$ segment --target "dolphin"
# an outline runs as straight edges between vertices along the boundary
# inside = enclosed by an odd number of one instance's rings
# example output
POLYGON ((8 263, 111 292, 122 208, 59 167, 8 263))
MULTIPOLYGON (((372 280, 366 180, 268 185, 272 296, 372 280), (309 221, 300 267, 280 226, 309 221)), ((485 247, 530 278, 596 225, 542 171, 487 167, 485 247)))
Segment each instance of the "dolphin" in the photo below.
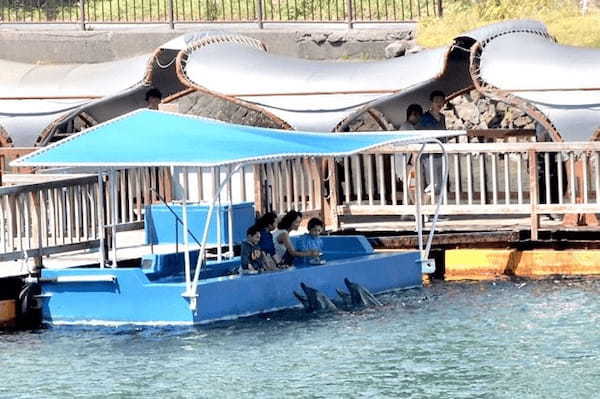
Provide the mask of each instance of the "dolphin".
POLYGON ((300 284, 300 285, 306 296, 301 295, 295 291, 293 293, 296 298, 300 301, 307 312, 328 311, 336 311, 338 310, 336 306, 326 295, 319 291, 303 283, 300 284))
POLYGON ((345 277, 344 282, 348 289, 349 293, 340 290, 336 290, 338 294, 341 298, 343 302, 345 307, 354 307, 377 306, 382 306, 382 303, 371 293, 367 289, 356 283, 352 282, 345 277))

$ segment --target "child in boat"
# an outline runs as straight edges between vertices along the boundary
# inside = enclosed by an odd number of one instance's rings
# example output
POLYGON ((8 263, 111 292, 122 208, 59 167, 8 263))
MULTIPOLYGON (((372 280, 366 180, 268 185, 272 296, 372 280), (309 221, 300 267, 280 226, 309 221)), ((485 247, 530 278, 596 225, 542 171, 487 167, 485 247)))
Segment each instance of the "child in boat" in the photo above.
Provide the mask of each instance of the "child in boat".
POLYGON ((276 229, 277 221, 277 215, 273 212, 267 212, 257 220, 256 224, 260 231, 260 237, 259 246, 262 251, 267 254, 271 256, 275 255, 275 249, 273 240, 273 236, 271 232, 276 229))
POLYGON ((277 265, 270 255, 263 252, 258 245, 260 240, 260 231, 259 226, 254 225, 247 229, 246 240, 241 243, 241 265, 240 274, 252 274, 267 271, 278 270, 277 265))
POLYGON ((277 229, 273 233, 273 240, 275 251, 274 260, 281 266, 289 266, 293 265, 294 258, 299 257, 312 257, 319 256, 319 251, 314 250, 302 251, 296 250, 290 239, 289 234, 292 231, 297 230, 301 222, 302 214, 299 212, 293 210, 284 215, 278 224, 277 229))
POLYGON ((260 261, 262 252, 258 246, 260 238, 260 232, 257 226, 253 225, 247 229, 246 236, 246 240, 241 243, 241 267, 240 274, 251 274, 260 272, 263 269, 260 261))
POLYGON ((301 237, 298 242, 298 249, 305 252, 308 251, 314 251, 318 252, 318 255, 313 257, 304 257, 303 259, 305 264, 320 265, 326 263, 319 257, 322 253, 323 243, 320 236, 324 229, 324 223, 318 218, 311 218, 307 225, 308 232, 301 237))

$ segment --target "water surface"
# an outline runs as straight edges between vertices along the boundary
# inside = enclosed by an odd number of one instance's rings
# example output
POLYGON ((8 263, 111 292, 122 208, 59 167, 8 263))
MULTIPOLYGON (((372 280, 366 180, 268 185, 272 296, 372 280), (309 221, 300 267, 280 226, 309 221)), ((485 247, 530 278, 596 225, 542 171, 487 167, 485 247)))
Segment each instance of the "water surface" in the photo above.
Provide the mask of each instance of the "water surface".
POLYGON ((384 308, 330 314, 308 315, 299 310, 194 328, 103 328, 61 327, 22 332, 0 333, 0 398, 105 397, 114 398, 163 397, 190 398, 290 397, 307 398, 393 398, 595 398, 600 387, 600 279, 560 280, 466 283, 436 283, 429 287, 381 296, 384 308))

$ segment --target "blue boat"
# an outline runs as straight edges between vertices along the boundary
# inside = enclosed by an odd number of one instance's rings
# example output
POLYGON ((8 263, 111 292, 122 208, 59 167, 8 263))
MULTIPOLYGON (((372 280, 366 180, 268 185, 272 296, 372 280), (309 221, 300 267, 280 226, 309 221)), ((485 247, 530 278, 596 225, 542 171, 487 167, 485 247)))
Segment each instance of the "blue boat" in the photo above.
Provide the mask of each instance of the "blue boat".
MULTIPOLYGON (((229 252, 227 258, 212 261, 207 258, 208 237, 220 193, 235 171, 246 165, 299 157, 328 157, 345 156, 388 144, 440 143, 439 138, 457 135, 462 132, 435 131, 337 134, 282 131, 227 124, 197 117, 146 110, 139 110, 87 130, 15 161, 12 166, 97 168, 99 174, 114 175, 116 169, 154 166, 201 167, 227 167, 229 171, 208 207, 199 250, 190 250, 189 234, 183 234, 184 250, 180 253, 146 255, 140 261, 139 267, 117 269, 116 234, 112 234, 112 260, 111 265, 102 250, 99 267, 87 268, 43 269, 41 275, 28 280, 41 284, 42 318, 47 324, 146 325, 191 325, 236 318, 300 306, 293 293, 303 283, 320 291, 331 299, 337 296, 336 290, 345 290, 345 278, 361 285, 374 294, 421 286, 423 273, 434 271, 434 262, 428 258, 431 239, 425 245, 419 216, 418 221, 419 250, 400 253, 375 253, 366 238, 361 236, 323 236, 324 265, 297 265, 288 269, 251 275, 238 273, 240 259, 229 252)), ((186 201, 182 205, 183 231, 189 231, 186 201)), ((112 194, 116 193, 115 179, 110 179, 112 194)), ((114 199, 110 205, 115 216, 116 205, 114 199)))

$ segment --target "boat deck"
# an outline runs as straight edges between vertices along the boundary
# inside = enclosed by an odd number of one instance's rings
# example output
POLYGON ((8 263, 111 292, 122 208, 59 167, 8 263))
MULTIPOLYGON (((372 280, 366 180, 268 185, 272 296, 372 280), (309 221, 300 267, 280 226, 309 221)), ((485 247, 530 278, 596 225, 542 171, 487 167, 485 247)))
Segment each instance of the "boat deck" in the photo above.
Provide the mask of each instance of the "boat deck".
MULTIPOLYGON (((508 233, 529 229, 529 218, 494 218, 489 216, 479 219, 467 218, 454 216, 444 218, 437 224, 438 238, 445 237, 441 241, 437 240, 433 243, 439 245, 445 242, 456 242, 462 240, 468 240, 472 245, 472 237, 468 233, 477 233, 477 239, 486 242, 500 239, 505 241, 508 233)), ((342 231, 352 231, 369 236, 386 236, 405 237, 403 239, 392 241, 388 240, 379 245, 373 245, 378 249, 416 249, 416 241, 414 220, 401 220, 397 217, 370 217, 368 218, 346 218, 342 224, 342 231)), ((118 260, 123 261, 138 259, 148 253, 167 253, 176 251, 176 244, 144 245, 144 230, 117 232, 118 252, 118 260)), ((44 267, 49 269, 81 266, 97 264, 99 257, 98 250, 86 250, 75 252, 58 254, 44 257, 43 262, 44 267)), ((0 262, 0 278, 27 274, 28 268, 34 267, 31 259, 27 263, 19 261, 0 262)), ((542 218, 542 227, 549 230, 557 230, 562 223, 556 220, 552 221, 542 218)), ((198 249, 198 245, 190 243, 190 249, 198 249)), ((431 223, 426 223, 425 230, 429 227, 431 223)), ((179 250, 183 250, 183 245, 179 244, 179 250)))

